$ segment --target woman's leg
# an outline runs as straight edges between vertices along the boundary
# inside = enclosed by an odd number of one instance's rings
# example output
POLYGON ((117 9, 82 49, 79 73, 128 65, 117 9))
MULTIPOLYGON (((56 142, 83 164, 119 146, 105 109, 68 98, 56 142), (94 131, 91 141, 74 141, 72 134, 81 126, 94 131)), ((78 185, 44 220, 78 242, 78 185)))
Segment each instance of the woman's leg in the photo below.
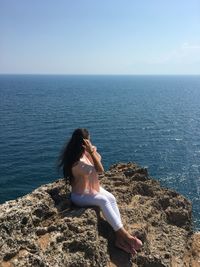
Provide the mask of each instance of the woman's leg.
POLYGON ((79 195, 77 194, 72 193, 71 196, 72 202, 73 202, 77 205, 82 207, 84 206, 88 206, 92 205, 99 206, 101 209, 105 218, 115 231, 116 231, 123 227, 121 220, 113 209, 113 208, 108 198, 104 195, 100 193, 92 195, 88 194, 79 195))
POLYGON ((118 206, 116 200, 115 196, 113 194, 106 190, 102 187, 100 185, 100 193, 106 196, 110 202, 113 208, 113 209, 118 217, 121 222, 121 217, 118 206))
POLYGON ((112 227, 114 230, 116 234, 116 240, 115 245, 128 253, 135 255, 136 251, 135 250, 135 238, 130 235, 124 228, 119 218, 116 214, 111 205, 110 202, 106 196, 99 193, 94 195, 84 194, 86 195, 81 195, 73 193, 71 195, 71 200, 77 205, 82 207, 94 205, 95 206, 99 206, 101 209, 105 218, 112 227))
MULTIPOLYGON (((133 246, 133 250, 133 254, 137 252, 134 250, 138 250, 142 246, 142 242, 138 239, 129 234, 123 227, 117 231, 116 232, 116 245, 127 251, 127 242, 133 246)), ((121 218, 116 199, 113 194, 108 191, 102 187, 100 185, 100 193, 105 195, 109 200, 114 210, 118 216, 118 217, 121 222, 121 218)))

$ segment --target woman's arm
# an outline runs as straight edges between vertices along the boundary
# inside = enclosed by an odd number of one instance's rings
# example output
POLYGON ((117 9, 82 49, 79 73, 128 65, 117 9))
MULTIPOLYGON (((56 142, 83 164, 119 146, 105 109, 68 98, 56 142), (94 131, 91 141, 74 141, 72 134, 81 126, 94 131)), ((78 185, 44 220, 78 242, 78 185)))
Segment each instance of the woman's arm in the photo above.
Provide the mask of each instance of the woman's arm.
POLYGON ((100 173, 104 172, 104 169, 102 164, 98 155, 98 153, 92 151, 90 154, 91 157, 94 163, 95 168, 98 173, 100 173))
POLYGON ((101 162, 101 156, 97 151, 97 147, 95 146, 93 146, 94 150, 94 154, 95 152, 98 157, 101 162))
POLYGON ((97 172, 100 173, 104 172, 104 170, 103 166, 101 162, 101 158, 100 154, 96 151, 96 147, 92 146, 92 145, 89 140, 85 139, 84 138, 85 145, 82 146, 86 149, 86 150, 91 158, 94 164, 94 166, 97 172))
MULTIPOLYGON (((94 152, 92 153, 95 153, 100 161, 101 161, 101 156, 97 151, 97 150, 96 146, 91 146, 94 148, 94 152)), ((94 163, 90 154, 88 153, 90 152, 85 151, 86 156, 87 156, 92 163, 94 163)))

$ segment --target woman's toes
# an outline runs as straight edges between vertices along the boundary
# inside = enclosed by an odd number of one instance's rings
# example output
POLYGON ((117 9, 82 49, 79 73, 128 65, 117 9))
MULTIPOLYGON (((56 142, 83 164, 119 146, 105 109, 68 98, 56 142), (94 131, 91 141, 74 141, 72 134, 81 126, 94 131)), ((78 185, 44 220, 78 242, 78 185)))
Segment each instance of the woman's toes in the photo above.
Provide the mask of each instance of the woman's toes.
POLYGON ((134 256, 138 253, 137 252, 134 247, 131 247, 131 252, 132 256, 134 256))
POLYGON ((143 244, 141 240, 134 236, 130 235, 127 237, 127 241, 131 247, 132 247, 136 250, 139 250, 142 246, 143 244))
POLYGON ((132 250, 130 246, 130 249, 128 245, 127 247, 128 244, 126 244, 123 242, 117 242, 116 241, 115 246, 123 250, 128 253, 131 253, 132 255, 133 249, 132 250))
POLYGON ((139 250, 142 246, 143 245, 142 241, 135 236, 134 235, 132 239, 133 241, 133 245, 136 250, 139 250))

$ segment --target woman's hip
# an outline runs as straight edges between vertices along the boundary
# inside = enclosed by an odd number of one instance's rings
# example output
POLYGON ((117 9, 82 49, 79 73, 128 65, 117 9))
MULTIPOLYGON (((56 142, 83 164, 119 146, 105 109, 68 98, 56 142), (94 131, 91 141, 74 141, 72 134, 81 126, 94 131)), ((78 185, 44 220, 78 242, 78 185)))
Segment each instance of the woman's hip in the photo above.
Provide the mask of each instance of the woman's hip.
POLYGON ((71 193, 71 199, 73 203, 79 206, 84 206, 91 205, 100 206, 107 203, 105 202, 108 202, 108 200, 106 196, 100 193, 94 194, 81 194, 71 193))
POLYGON ((82 206, 91 205, 91 203, 94 203, 94 195, 87 194, 83 194, 71 193, 71 199, 73 203, 79 206, 82 206))

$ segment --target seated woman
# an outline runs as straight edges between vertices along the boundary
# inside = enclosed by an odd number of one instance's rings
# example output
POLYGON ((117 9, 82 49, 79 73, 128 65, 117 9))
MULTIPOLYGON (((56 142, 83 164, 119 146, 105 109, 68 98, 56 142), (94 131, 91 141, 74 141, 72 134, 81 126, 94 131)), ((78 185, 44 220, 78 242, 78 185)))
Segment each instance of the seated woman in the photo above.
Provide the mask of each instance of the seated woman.
POLYGON ((91 144, 88 129, 81 128, 74 131, 71 138, 64 148, 60 156, 59 167, 63 168, 64 177, 69 180, 72 188, 71 199, 73 203, 81 207, 92 206, 90 205, 99 206, 106 220, 112 227, 115 232, 116 238, 115 245, 119 248, 135 256, 137 250, 142 246, 142 242, 138 238, 133 236, 126 231, 123 226, 120 214, 116 200, 113 194, 104 189, 100 184, 98 177, 98 173, 105 172, 101 162, 101 155, 97 151, 96 147, 91 144))

